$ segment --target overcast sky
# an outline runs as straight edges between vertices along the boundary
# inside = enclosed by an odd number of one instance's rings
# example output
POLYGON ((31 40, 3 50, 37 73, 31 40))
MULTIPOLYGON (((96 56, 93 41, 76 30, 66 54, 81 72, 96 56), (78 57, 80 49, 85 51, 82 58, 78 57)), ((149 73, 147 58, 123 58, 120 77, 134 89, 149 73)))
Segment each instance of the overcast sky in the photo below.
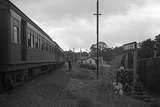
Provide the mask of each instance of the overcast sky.
MULTIPOLYGON (((48 34, 52 37, 52 39, 58 43, 64 50, 73 49, 73 48, 78 49, 82 48, 83 49, 89 49, 91 45, 96 42, 96 18, 93 14, 96 10, 96 0, 10 0, 18 7, 37 24, 48 34)), ((102 14, 100 17, 100 41, 106 42, 109 47, 117 46, 122 44, 134 41, 138 42, 144 40, 148 38, 153 38, 155 35, 160 34, 160 0, 100 0, 100 10, 102 14)))

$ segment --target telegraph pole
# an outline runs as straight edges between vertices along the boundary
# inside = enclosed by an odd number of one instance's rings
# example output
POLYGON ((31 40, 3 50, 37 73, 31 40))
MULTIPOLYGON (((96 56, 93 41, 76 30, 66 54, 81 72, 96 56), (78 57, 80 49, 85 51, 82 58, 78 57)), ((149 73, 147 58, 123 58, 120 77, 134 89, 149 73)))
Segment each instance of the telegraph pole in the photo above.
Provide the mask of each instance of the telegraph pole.
POLYGON ((97 17, 97 62, 96 60, 97 64, 97 79, 98 81, 99 73, 99 52, 98 48, 99 44, 99 17, 101 14, 99 12, 99 0, 97 0, 97 11, 94 15, 98 16, 97 17))
POLYGON ((80 49, 80 59, 81 57, 81 47, 80 49))
POLYGON ((72 61, 74 62, 72 62, 74 65, 75 61, 75 57, 74 48, 73 49, 73 57, 72 55, 73 59, 72 61))

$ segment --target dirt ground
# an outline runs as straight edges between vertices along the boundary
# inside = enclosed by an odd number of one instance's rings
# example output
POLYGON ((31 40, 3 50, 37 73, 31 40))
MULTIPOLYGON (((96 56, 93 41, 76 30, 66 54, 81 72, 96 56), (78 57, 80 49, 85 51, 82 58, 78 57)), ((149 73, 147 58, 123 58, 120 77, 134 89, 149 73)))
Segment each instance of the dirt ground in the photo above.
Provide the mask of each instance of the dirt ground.
POLYGON ((125 96, 116 95, 113 90, 112 81, 113 83, 113 73, 111 70, 111 68, 107 68, 101 67, 100 72, 99 80, 96 79, 96 71, 89 70, 83 69, 77 66, 74 66, 72 72, 67 72, 69 73, 67 74, 71 76, 71 79, 66 89, 61 92, 54 101, 54 107, 150 107, 150 105, 144 102, 133 99, 129 97, 125 96))
POLYGON ((70 78, 67 74, 66 74, 64 69, 60 69, 60 70, 50 72, 43 75, 41 75, 30 81, 29 81, 22 85, 18 87, 17 87, 11 91, 1 94, 0 95, 0 107, 52 107, 54 100, 58 93, 59 93, 66 87, 68 82, 69 82, 70 78))
POLYGON ((112 68, 102 67, 100 68, 99 79, 98 81, 96 78, 96 71, 83 69, 81 68, 77 65, 75 65, 74 67, 73 65, 73 69, 70 73, 67 69, 67 67, 64 68, 55 72, 48 73, 44 75, 42 75, 33 80, 28 82, 21 86, 9 92, 0 95, 0 107, 150 107, 150 105, 144 102, 136 100, 126 96, 121 96, 117 95, 114 93, 112 84, 113 80, 114 72, 113 74, 112 68))

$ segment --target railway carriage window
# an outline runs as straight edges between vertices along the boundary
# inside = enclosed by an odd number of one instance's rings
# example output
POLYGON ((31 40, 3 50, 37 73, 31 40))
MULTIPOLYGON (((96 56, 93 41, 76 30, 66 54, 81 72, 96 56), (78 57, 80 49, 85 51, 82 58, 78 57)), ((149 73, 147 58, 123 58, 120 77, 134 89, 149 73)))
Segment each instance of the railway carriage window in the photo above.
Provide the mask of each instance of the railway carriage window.
POLYGON ((41 39, 39 37, 39 49, 41 49, 41 39))
POLYGON ((43 49, 45 52, 46 49, 46 45, 44 41, 43 43, 43 49))
POLYGON ((48 45, 48 50, 50 53, 50 45, 48 45))
POLYGON ((50 54, 51 52, 51 46, 49 46, 50 54))
POLYGON ((36 44, 37 46, 37 36, 35 32, 34 34, 34 48, 37 48, 36 44))
POLYGON ((47 50, 46 47, 47 43, 46 45, 46 40, 44 43, 44 50, 46 51, 47 50))
POLYGON ((48 51, 48 45, 46 40, 46 51, 48 51))
POLYGON ((35 47, 34 46, 34 36, 32 32, 31 37, 31 48, 35 47))
POLYGON ((54 53, 54 47, 52 47, 52 53, 54 53))
POLYGON ((43 41, 42 46, 42 50, 45 50, 45 42, 43 40, 42 43, 43 41))
POLYGON ((43 40, 41 40, 41 50, 43 46, 43 40))
POLYGON ((19 30, 17 26, 13 26, 13 33, 12 42, 14 43, 18 43, 19 41, 19 30))
POLYGON ((37 49, 38 47, 38 36, 35 36, 35 43, 37 49))
POLYGON ((41 40, 39 35, 39 49, 41 49, 41 40))
POLYGON ((49 45, 48 43, 47 49, 48 47, 48 53, 50 50, 49 45))
POLYGON ((36 48, 36 36, 34 32, 33 35, 33 48, 36 48))
POLYGON ((44 51, 46 51, 46 44, 44 40, 44 51))
POLYGON ((38 48, 40 48, 40 43, 39 34, 37 37, 38 44, 38 48))
POLYGON ((43 42, 42 40, 41 49, 43 52, 43 42))
POLYGON ((36 48, 39 48, 39 35, 37 35, 37 39, 38 47, 36 48))
POLYGON ((35 33, 34 34, 34 48, 36 48, 36 41, 37 37, 35 33))
POLYGON ((48 52, 50 52, 49 43, 48 45, 48 52))
POLYGON ((42 41, 40 36, 40 50, 42 50, 42 41))
POLYGON ((45 41, 45 49, 47 52, 47 45, 45 41))
POLYGON ((44 50, 44 41, 42 41, 42 50, 44 50))
POLYGON ((33 48, 35 48, 35 33, 33 31, 33 48))
POLYGON ((48 50, 50 53, 50 45, 48 45, 48 50))
POLYGON ((48 51, 48 45, 46 41, 46 51, 48 51))
POLYGON ((45 49, 46 45, 44 41, 43 43, 43 49, 45 52, 46 48, 45 49))
POLYGON ((51 49, 49 44, 49 52, 51 52, 51 49))
POLYGON ((31 47, 31 36, 29 32, 27 37, 28 41, 28 47, 31 47))
POLYGON ((52 53, 52 49, 51 45, 49 46, 50 52, 51 53, 52 53))
POLYGON ((47 50, 48 52, 49 50, 49 46, 47 42, 47 48, 46 46, 47 50))
POLYGON ((38 50, 40 48, 40 44, 39 35, 37 36, 38 44, 38 50))

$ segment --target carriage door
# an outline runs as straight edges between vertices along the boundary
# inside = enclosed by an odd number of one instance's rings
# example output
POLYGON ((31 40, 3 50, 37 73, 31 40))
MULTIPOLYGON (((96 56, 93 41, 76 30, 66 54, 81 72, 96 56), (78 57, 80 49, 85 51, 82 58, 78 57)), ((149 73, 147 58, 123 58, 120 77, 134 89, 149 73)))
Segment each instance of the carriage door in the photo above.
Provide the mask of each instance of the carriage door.
POLYGON ((26 61, 27 53, 27 40, 26 31, 27 25, 26 21, 22 19, 21 24, 21 61, 26 61))

